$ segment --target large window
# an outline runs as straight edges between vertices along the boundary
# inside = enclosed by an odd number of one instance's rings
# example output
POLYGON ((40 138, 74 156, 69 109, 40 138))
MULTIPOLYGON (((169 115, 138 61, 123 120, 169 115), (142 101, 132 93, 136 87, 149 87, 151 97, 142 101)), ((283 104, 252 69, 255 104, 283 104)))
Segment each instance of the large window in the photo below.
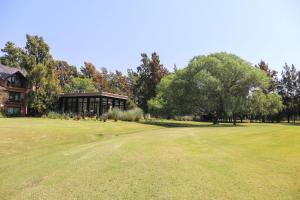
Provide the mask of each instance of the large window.
POLYGON ((95 101, 95 109, 96 111, 95 113, 98 117, 99 113, 100 103, 100 98, 96 98, 95 101))
POLYGON ((21 94, 17 92, 9 92, 9 102, 20 102, 21 98, 21 94))
POLYGON ((123 110, 125 109, 125 106, 124 101, 120 101, 120 109, 123 110))
POLYGON ((107 102, 107 98, 102 98, 102 113, 106 113, 108 111, 107 102))
POLYGON ((83 113, 86 114, 87 114, 88 110, 87 112, 87 98, 83 98, 83 113))
POLYGON ((95 98, 91 97, 90 99, 89 106, 89 112, 90 114, 94 114, 95 112, 95 98))
POLYGON ((119 108, 120 107, 119 100, 114 100, 114 107, 119 108))
POLYGON ((11 115, 14 114, 20 114, 20 108, 18 107, 8 107, 7 110, 7 114, 11 115))

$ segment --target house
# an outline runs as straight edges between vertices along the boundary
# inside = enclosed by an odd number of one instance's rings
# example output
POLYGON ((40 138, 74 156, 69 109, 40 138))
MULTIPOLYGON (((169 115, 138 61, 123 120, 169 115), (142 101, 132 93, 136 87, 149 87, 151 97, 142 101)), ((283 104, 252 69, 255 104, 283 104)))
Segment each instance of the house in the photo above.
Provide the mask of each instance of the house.
POLYGON ((0 63, 0 94, 1 98, 0 103, 0 109, 5 111, 7 114, 12 115, 23 115, 27 114, 26 96, 29 90, 28 87, 26 76, 27 75, 26 71, 19 68, 16 68, 5 66, 0 63))
POLYGON ((74 93, 62 94, 59 99, 60 109, 61 113, 72 113, 78 115, 94 115, 99 116, 113 108, 118 108, 122 110, 126 110, 126 102, 129 98, 126 96, 121 95, 105 92, 95 92, 93 93, 74 93))

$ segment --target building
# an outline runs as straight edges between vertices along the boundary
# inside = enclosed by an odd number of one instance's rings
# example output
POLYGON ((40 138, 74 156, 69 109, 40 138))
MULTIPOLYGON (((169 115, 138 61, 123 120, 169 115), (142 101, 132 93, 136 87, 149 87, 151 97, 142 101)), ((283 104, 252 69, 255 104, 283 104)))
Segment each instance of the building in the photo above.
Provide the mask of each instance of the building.
MULTIPOLYGON (((64 94, 60 95, 59 102, 59 108, 62 113, 72 113, 78 115, 95 115, 99 116, 107 112, 112 108, 117 107, 122 110, 126 110, 126 102, 129 97, 121 95, 105 92, 96 92, 94 93, 76 93, 64 94)), ((27 109, 26 98, 29 91, 28 82, 26 77, 27 73, 22 69, 5 66, 0 63, 0 110, 4 110, 8 115, 27 115, 27 109)))
POLYGON ((126 102, 129 98, 127 96, 119 95, 111 93, 105 92, 97 92, 93 93, 76 93, 62 94, 59 99, 60 109, 61 112, 66 113, 72 113, 78 115, 95 115, 99 116, 107 112, 111 109, 116 107, 122 110, 126 110, 126 102))
POLYGON ((27 114, 26 96, 29 90, 28 88, 26 76, 26 71, 16 68, 5 66, 0 63, 0 94, 1 98, 0 103, 0 109, 5 111, 7 114, 12 115, 23 115, 27 114))

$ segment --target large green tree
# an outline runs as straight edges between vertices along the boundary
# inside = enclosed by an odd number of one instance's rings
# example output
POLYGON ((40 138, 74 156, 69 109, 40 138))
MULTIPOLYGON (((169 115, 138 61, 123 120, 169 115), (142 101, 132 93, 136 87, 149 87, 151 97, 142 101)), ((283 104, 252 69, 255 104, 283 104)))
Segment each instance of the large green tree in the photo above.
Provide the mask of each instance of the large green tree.
MULTIPOLYGON (((232 54, 224 53, 217 53, 206 56, 202 56, 194 57, 186 68, 182 70, 178 70, 175 74, 163 79, 157 90, 158 94, 155 100, 157 107, 161 102, 161 107, 167 104, 167 110, 171 110, 172 114, 182 114, 209 115, 213 117, 213 122, 217 123, 220 118, 232 117, 235 125, 238 116, 243 114, 246 112, 245 107, 247 104, 248 98, 251 92, 255 88, 267 88, 269 80, 265 73, 258 69, 253 67, 247 62, 232 54)), ((150 100, 150 104, 154 102, 150 100)))
POLYGON ((27 77, 29 81, 29 87, 32 89, 28 95, 28 99, 29 111, 32 114, 42 114, 55 107, 55 103, 57 99, 59 91, 57 75, 55 70, 56 66, 54 61, 50 53, 50 49, 48 45, 43 38, 38 36, 26 35, 26 44, 24 48, 15 47, 14 43, 8 42, 5 46, 5 48, 1 51, 5 53, 1 58, 1 62, 8 65, 20 67, 27 71, 27 77))

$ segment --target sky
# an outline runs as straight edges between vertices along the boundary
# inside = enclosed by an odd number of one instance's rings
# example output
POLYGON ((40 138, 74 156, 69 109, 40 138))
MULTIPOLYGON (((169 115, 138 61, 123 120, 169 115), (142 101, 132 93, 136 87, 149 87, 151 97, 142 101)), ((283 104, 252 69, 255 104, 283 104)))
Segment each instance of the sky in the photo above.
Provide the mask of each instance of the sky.
POLYGON ((16 45, 21 47, 25 46, 25 35, 29 34, 42 36, 49 45, 54 59, 65 60, 69 63, 78 67, 82 66, 84 61, 91 62, 98 68, 107 67, 110 71, 119 70, 126 73, 127 68, 136 68, 140 63, 140 54, 144 52, 150 55, 154 51, 158 53, 162 64, 169 69, 173 69, 174 64, 180 68, 185 67, 194 56, 223 51, 233 53, 254 64, 263 59, 268 63, 271 68, 280 71, 285 62, 295 65, 300 70, 300 1, 296 0, 105 0, 25 0, 0 0, 0 48, 3 48, 7 41, 13 41, 16 45))

